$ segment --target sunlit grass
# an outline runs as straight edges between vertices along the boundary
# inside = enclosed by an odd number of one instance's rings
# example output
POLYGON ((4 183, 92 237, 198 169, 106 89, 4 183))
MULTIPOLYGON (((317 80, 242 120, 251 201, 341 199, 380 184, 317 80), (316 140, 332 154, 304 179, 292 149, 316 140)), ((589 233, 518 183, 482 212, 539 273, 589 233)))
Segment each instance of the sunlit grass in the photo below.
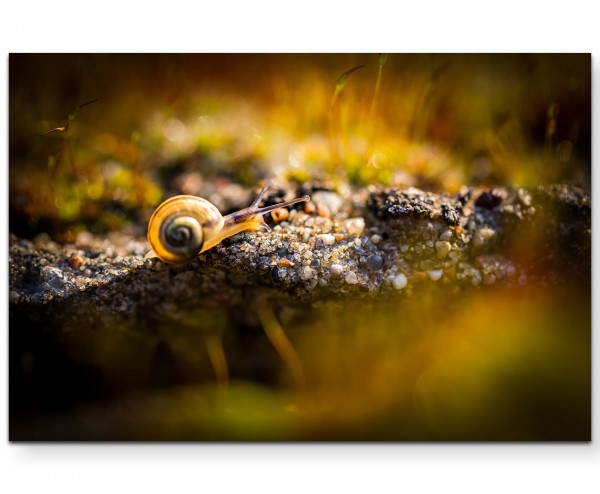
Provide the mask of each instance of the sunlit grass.
POLYGON ((220 173, 249 186, 267 176, 300 181, 323 179, 341 183, 410 186, 453 192, 465 184, 528 186, 565 181, 589 185, 589 158, 582 132, 589 130, 587 116, 574 105, 589 98, 589 70, 575 57, 569 60, 552 57, 504 57, 382 54, 332 57, 282 56, 231 59, 230 65, 221 62, 200 71, 172 60, 168 74, 151 81, 143 77, 148 68, 125 57, 101 58, 97 62, 104 67, 120 66, 122 85, 116 85, 91 66, 82 74, 90 88, 79 100, 79 105, 63 104, 53 96, 61 91, 60 71, 56 70, 39 86, 34 103, 13 86, 11 128, 11 142, 27 142, 27 153, 11 156, 12 162, 25 161, 11 169, 11 185, 28 197, 31 218, 41 213, 69 223, 82 219, 89 204, 115 200, 133 211, 153 206, 161 197, 161 171, 194 158, 196 171, 209 180, 220 173), (123 184, 112 184, 105 171, 117 166, 129 172, 134 193, 132 198, 123 184), (49 200, 43 205, 36 192, 41 184, 49 184, 49 200), (64 134, 57 154, 55 134, 64 134), (72 106, 71 119, 60 118, 72 106))

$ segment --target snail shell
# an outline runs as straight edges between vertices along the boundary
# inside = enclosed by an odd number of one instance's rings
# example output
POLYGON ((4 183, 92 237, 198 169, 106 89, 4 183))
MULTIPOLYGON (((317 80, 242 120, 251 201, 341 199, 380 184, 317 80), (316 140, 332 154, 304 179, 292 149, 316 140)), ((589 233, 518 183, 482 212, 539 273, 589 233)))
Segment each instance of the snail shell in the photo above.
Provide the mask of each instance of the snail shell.
POLYGON ((148 240, 156 256, 165 262, 175 264, 185 263, 196 257, 201 251, 206 240, 214 237, 223 229, 224 223, 223 217, 217 208, 211 203, 203 198, 181 194, 162 203, 156 210, 150 220, 148 228, 148 240))
POLYGON ((263 228, 269 229, 263 219, 263 215, 275 210, 301 202, 306 202, 310 200, 310 196, 305 196, 270 206, 261 208, 257 206, 269 186, 265 186, 251 206, 223 217, 217 208, 207 200, 196 196, 182 195, 171 198, 161 204, 152 215, 148 227, 148 240, 152 249, 145 257, 156 257, 165 262, 172 264, 184 264, 190 262, 200 253, 220 243, 223 239, 245 230, 259 230, 263 228))

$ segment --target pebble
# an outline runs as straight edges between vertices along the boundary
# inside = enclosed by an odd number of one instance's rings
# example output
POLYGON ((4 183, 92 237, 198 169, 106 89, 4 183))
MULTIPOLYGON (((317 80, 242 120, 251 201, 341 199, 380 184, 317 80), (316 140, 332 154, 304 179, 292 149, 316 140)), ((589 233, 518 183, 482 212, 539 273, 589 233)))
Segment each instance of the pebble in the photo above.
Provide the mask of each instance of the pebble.
POLYGON ((473 236, 473 246, 479 247, 484 245, 490 242, 495 237, 496 233, 495 231, 489 228, 483 228, 476 231, 473 236))
POLYGON ((363 232, 365 228, 365 222, 363 218, 357 217, 359 218, 352 218, 345 221, 345 227, 349 234, 356 236, 360 236, 363 232))
POLYGON ((334 244, 336 239, 334 235, 330 234, 322 234, 317 237, 322 241, 324 245, 330 246, 334 244))
POLYGON ((335 215, 340 209, 342 205, 342 199, 337 193, 329 191, 316 191, 311 196, 311 200, 317 205, 317 209, 322 208, 326 208, 330 214, 335 215))
POLYGON ((452 239, 453 235, 453 234, 451 230, 446 230, 445 232, 440 235, 439 240, 442 241, 448 241, 452 239))
POLYGON ((402 273, 400 273, 393 278, 392 283, 395 289, 400 290, 407 286, 408 281, 406 275, 402 273))
POLYGON ((301 278, 304 280, 309 280, 313 278, 315 273, 313 269, 312 269, 308 266, 306 266, 302 269, 301 274, 301 278))
POLYGON ((20 298, 20 294, 15 291, 10 291, 9 296, 9 301, 12 303, 18 302, 20 298))
POLYGON ((310 228, 305 228, 302 237, 304 242, 308 242, 312 234, 312 229, 310 228))
POLYGON ((437 281, 442 277, 443 271, 441 270, 428 270, 427 273, 429 277, 432 281, 437 281))
POLYGON ((59 269, 52 267, 43 267, 40 271, 41 276, 49 286, 58 289, 62 289, 64 285, 64 281, 62 273, 59 269))
POLYGON ((84 260, 80 255, 76 254, 72 254, 69 258, 68 261, 70 265, 73 269, 78 269, 83 265, 84 261, 84 260))
POLYGON ((437 241, 435 244, 435 248, 437 253, 437 257, 441 259, 445 258, 450 252, 452 249, 452 245, 447 241, 437 241))
POLYGON ((331 216, 331 212, 328 207, 322 204, 318 204, 320 205, 317 205, 317 213, 319 217, 323 217, 330 218, 331 216))
POLYGON ((460 252, 458 251, 453 251, 449 253, 448 256, 451 260, 456 261, 460 256, 460 252))
POLYGON ((289 214, 289 212, 287 208, 280 208, 280 209, 272 211, 271 214, 272 217, 275 222, 280 222, 284 221, 288 218, 289 214))
POLYGON ((339 264, 331 264, 330 269, 331 273, 334 275, 340 275, 343 271, 343 266, 339 264))
POLYGON ((314 269, 319 269, 320 267, 320 261, 317 259, 315 259, 310 262, 310 267, 314 269))
POLYGON ((351 271, 346 275, 345 279, 346 283, 351 284, 356 284, 358 283, 358 279, 356 273, 352 271, 351 271))
POLYGON ((369 256, 366 261, 367 263, 368 268, 373 271, 378 271, 382 269, 383 265, 383 259, 380 255, 374 254, 376 255, 369 256))
POLYGON ((277 265, 279 268, 283 268, 290 267, 294 266, 294 263, 289 260, 290 259, 283 258, 278 261, 277 265))
POLYGON ((370 237, 370 241, 374 244, 376 245, 380 243, 382 239, 382 238, 379 234, 375 234, 370 237))

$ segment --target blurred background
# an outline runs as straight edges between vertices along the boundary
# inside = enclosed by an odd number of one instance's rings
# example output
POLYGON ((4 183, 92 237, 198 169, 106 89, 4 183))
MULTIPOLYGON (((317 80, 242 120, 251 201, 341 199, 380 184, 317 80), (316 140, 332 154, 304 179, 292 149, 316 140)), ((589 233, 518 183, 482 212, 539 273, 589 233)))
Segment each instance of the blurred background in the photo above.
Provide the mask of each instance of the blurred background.
MULTIPOLYGON (((29 240, 43 234, 60 243, 73 242, 82 231, 101 236, 118 230, 143 241, 149 215, 164 198, 206 182, 226 181, 250 190, 270 175, 282 180, 327 182, 331 187, 381 185, 454 193, 465 185, 527 187, 555 183, 575 183, 590 192, 591 158, 591 68, 589 55, 404 55, 400 54, 152 55, 11 55, 9 71, 9 232, 29 240)), ((19 354, 11 354, 11 438, 31 439, 432 440, 583 440, 591 432, 591 281, 586 279, 560 285, 490 286, 457 292, 440 287, 420 290, 412 299, 323 302, 314 306, 276 307, 274 311, 298 353, 306 384, 300 387, 263 332, 269 316, 257 317, 249 305, 238 309, 248 313, 244 322, 217 308, 175 307, 180 324, 171 315, 156 321, 151 332, 133 320, 108 316, 92 331, 79 330, 76 319, 63 331, 32 327, 20 317, 11 317, 10 332, 19 354), (216 334, 228 360, 230 379, 226 389, 214 378, 214 338, 216 334), (249 366, 247 352, 256 356, 249 366)))
POLYGON ((350 55, 272 55, 14 55, 10 56, 10 231, 28 236, 54 227, 60 235, 82 227, 104 232, 159 202, 173 177, 185 171, 200 171, 205 180, 223 176, 250 187, 268 175, 290 180, 329 179, 363 185, 372 183, 455 192, 464 184, 526 186, 560 182, 576 183, 589 190, 591 164, 591 68, 589 55, 350 55))

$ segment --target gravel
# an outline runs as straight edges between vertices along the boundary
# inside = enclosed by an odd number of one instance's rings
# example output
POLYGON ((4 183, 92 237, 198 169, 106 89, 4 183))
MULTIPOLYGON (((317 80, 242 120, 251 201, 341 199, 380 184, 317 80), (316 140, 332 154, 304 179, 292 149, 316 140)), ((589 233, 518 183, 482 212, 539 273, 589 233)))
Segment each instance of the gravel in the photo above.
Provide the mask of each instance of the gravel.
MULTIPOLYGON (((452 289, 495 284, 523 284, 539 281, 558 283, 569 277, 589 276, 591 269, 591 211, 589 194, 573 186, 554 186, 525 190, 495 189, 482 198, 485 190, 466 189, 453 197, 414 189, 400 190, 371 187, 340 195, 333 191, 319 191, 320 212, 315 208, 293 207, 285 221, 275 224, 272 232, 246 232, 227 239, 185 267, 168 266, 156 259, 143 260, 148 247, 146 239, 116 232, 102 237, 80 232, 74 244, 59 245, 43 234, 30 241, 10 235, 9 266, 9 299, 11 310, 44 314, 44 308, 64 307, 64 314, 75 311, 83 319, 97 317, 97 309, 103 307, 112 313, 153 314, 170 304, 218 304, 232 307, 243 299, 266 294, 284 299, 295 304, 339 297, 379 297, 401 292, 404 297, 416 294, 431 282, 452 289), (538 239, 524 250, 516 250, 510 247, 526 238, 538 239)), ((285 192, 289 197, 300 192, 291 188, 285 192)))

